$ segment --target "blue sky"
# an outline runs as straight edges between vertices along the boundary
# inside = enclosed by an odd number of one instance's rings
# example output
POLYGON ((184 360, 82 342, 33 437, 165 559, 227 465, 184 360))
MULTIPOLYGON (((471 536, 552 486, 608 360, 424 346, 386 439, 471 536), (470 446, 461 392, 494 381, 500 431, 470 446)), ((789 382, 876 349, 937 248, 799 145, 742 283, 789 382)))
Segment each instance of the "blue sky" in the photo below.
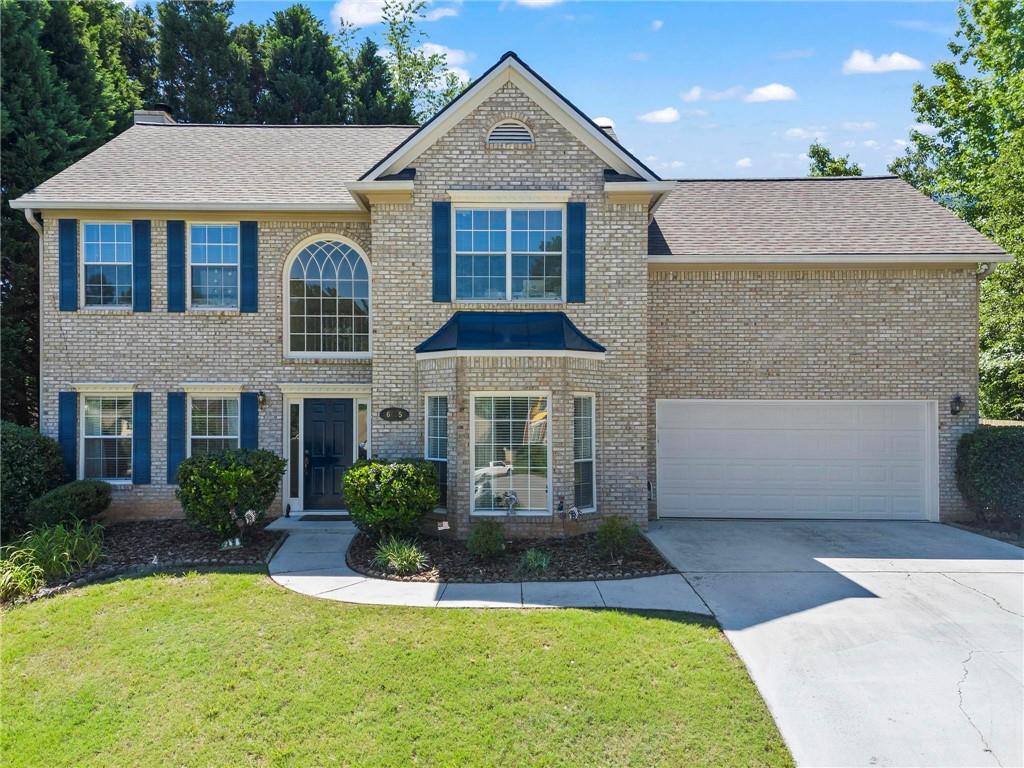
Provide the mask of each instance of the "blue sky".
MULTIPOLYGON (((949 56, 946 45, 956 27, 956 4, 943 3, 795 3, 555 2, 551 0, 506 0, 502 2, 457 2, 437 0, 426 9, 432 20, 422 25, 430 45, 449 54, 449 64, 475 78, 507 50, 513 50, 587 114, 612 118, 621 141, 665 178, 805 175, 808 163, 801 156, 813 138, 819 137, 835 151, 852 156, 869 173, 886 173, 885 165, 900 152, 914 121, 910 106, 913 82, 931 82, 930 65, 949 56)), ((335 30, 338 14, 359 26, 357 36, 380 37, 379 10, 382 0, 343 0, 310 4, 335 30)), ((234 21, 264 20, 288 2, 237 1, 234 21)))

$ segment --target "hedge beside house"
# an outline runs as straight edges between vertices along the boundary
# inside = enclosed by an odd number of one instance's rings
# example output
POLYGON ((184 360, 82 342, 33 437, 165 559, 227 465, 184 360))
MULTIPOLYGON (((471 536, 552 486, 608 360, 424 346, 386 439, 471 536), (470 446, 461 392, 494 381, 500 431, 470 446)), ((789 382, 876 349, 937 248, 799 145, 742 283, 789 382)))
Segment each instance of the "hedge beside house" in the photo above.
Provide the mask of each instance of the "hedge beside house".
POLYGON ((32 501, 65 482, 64 462, 59 443, 31 428, 4 421, 0 427, 0 505, 4 538, 26 527, 25 513, 32 501))
POLYGON ((959 440, 956 466, 958 487, 969 507, 980 521, 999 528, 1013 529, 1024 524, 1024 427, 1008 426, 981 426, 975 432, 963 435, 959 440))

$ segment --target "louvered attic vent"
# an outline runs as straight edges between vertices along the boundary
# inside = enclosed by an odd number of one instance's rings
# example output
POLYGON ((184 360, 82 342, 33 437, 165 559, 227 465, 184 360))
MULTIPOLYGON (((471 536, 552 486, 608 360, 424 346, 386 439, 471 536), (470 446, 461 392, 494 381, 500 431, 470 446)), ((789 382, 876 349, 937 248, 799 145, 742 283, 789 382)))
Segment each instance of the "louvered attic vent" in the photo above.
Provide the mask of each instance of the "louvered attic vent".
POLYGON ((533 137, 529 129, 523 124, 517 121, 511 120, 507 120, 496 125, 491 131, 488 137, 488 143, 493 144, 533 144, 533 137))

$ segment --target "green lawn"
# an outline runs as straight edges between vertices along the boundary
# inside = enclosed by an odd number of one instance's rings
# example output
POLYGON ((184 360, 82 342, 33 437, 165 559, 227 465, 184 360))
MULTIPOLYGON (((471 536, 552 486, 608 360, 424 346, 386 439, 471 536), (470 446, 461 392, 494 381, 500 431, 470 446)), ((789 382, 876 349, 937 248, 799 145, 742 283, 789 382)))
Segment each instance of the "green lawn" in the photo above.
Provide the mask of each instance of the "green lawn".
POLYGON ((151 577, 89 587, 3 613, 2 762, 5 766, 296 765, 392 766, 551 765, 610 766, 779 766, 793 763, 767 710, 731 647, 712 623, 690 615, 571 610, 435 610, 354 606, 309 598, 283 590, 263 575, 219 573, 151 577))

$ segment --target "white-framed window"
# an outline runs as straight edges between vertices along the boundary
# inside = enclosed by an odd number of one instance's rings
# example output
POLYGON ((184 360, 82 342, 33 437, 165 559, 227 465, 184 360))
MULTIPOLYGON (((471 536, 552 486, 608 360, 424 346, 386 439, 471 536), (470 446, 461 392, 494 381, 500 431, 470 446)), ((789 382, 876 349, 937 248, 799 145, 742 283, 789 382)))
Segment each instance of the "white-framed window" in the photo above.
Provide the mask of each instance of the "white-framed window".
POLYGON ((447 461, 448 453, 448 397, 441 395, 431 395, 426 397, 425 456, 428 460, 439 461, 447 461))
POLYGON ((82 271, 84 307, 132 307, 132 283, 133 247, 132 226, 131 222, 84 222, 82 226, 83 267, 82 271))
POLYGON ((481 393, 472 395, 471 445, 472 449, 472 513, 486 515, 508 514, 510 498, 515 498, 514 514, 549 514, 551 493, 549 414, 550 394, 533 392, 516 393, 481 393))
POLYGON ((190 307, 198 309, 237 309, 239 298, 239 223, 191 223, 189 227, 189 265, 190 307))
POLYGON ((239 397, 233 396, 200 394, 189 397, 189 455, 202 455, 239 447, 240 421, 239 397))
POLYGON ((82 456, 81 477, 88 479, 99 479, 114 483, 131 482, 132 476, 133 400, 130 393, 120 394, 84 395, 82 399, 82 456))
POLYGON ((560 302, 564 295, 565 255, 565 218, 563 205, 531 205, 514 207, 464 206, 453 207, 453 274, 455 301, 493 302, 498 301, 560 302))
POLYGON ((326 238, 310 241, 291 259, 286 276, 286 355, 294 357, 368 357, 370 352, 370 282, 368 261, 354 247, 338 239, 326 238))
POLYGON ((596 508, 595 433, 595 402, 592 394, 576 394, 574 398, 573 429, 574 489, 575 505, 582 510, 592 510, 596 508))

